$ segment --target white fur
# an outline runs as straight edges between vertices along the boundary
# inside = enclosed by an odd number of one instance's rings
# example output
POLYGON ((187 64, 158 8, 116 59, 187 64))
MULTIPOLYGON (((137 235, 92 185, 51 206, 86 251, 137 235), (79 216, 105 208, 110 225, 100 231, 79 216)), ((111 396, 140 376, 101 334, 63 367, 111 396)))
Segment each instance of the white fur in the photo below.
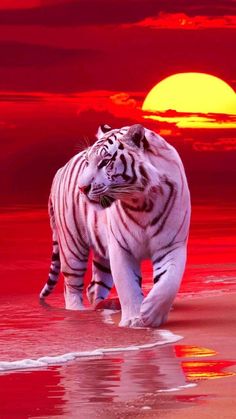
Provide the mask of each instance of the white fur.
MULTIPOLYGON (((56 175, 51 192, 51 224, 53 231, 59 242, 61 270, 71 273, 78 272, 78 277, 67 275, 65 279, 65 295, 66 309, 79 309, 83 308, 82 297, 83 274, 86 268, 86 261, 89 248, 93 248, 94 258, 99 265, 93 267, 93 284, 88 291, 88 298, 94 306, 107 296, 109 291, 99 284, 103 282, 110 289, 113 280, 120 300, 122 312, 120 326, 149 326, 156 327, 165 322, 174 299, 180 285, 186 262, 186 252, 190 215, 190 197, 183 166, 176 150, 157 134, 138 125, 110 131, 105 134, 100 130, 98 134, 98 140, 92 147, 76 156, 56 175), (138 281, 140 274, 140 261, 149 257, 153 263, 154 278, 160 277, 147 296, 143 297, 138 281), (124 194, 121 189, 128 184, 120 177, 110 178, 124 171, 124 167, 120 155, 125 154, 127 161, 126 174, 131 177, 135 174, 137 178, 129 193, 124 194), (114 184, 121 187, 115 201, 109 208, 101 209, 100 200, 102 195, 112 195, 111 188, 114 184), (111 156, 116 152, 118 141, 125 145, 124 151, 119 151, 113 167, 111 162, 108 166, 99 168, 108 150, 111 156), (148 177, 148 183, 143 191, 138 191, 143 179, 139 166, 143 166, 148 177), (149 211, 139 211, 125 208, 142 207, 146 201, 148 207, 151 200, 153 208, 149 211), (91 189, 86 196, 79 191, 91 184, 91 189), (77 237, 78 226, 84 245, 78 244, 77 237), (112 272, 103 272, 97 267, 101 265, 112 272), (80 154, 83 161, 82 167, 76 162, 80 154), (108 138, 115 140, 113 144, 105 143, 108 138), (75 258, 78 252, 79 259, 75 258), (131 163, 134 157, 135 163, 131 163), (65 233, 69 229, 70 234, 65 233)), ((41 293, 43 299, 45 289, 46 285, 41 293)))

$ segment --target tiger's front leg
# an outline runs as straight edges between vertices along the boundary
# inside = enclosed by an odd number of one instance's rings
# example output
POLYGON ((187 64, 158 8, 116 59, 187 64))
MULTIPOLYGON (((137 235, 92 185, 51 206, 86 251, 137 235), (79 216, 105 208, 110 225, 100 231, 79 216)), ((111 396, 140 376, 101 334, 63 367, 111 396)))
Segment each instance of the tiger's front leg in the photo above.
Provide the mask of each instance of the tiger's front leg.
POLYGON ((143 299, 143 294, 141 288, 141 276, 139 263, 135 259, 129 250, 120 245, 118 241, 114 239, 109 246, 109 250, 111 269, 114 282, 121 305, 121 320, 119 325, 125 327, 140 326, 139 315, 140 317, 140 309, 143 299))
POLYGON ((185 267, 186 259, 186 246, 184 245, 167 252, 165 256, 157 256, 153 258, 154 285, 144 300, 141 306, 140 318, 144 326, 151 327, 157 327, 166 322, 170 310, 175 297, 179 289, 185 267))

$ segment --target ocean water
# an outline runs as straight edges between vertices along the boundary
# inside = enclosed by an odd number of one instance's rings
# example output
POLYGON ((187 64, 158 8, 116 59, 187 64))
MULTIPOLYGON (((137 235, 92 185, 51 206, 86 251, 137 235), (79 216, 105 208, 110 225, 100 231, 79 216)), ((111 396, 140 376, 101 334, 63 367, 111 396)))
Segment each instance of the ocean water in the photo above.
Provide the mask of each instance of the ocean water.
MULTIPOLYGON (((127 404, 131 412, 138 413, 132 403, 144 411, 149 409, 143 400, 153 394, 166 406, 180 407, 186 402, 170 393, 196 384, 183 367, 182 358, 191 353, 191 359, 209 355, 201 348, 193 348, 180 344, 183 337, 170 331, 167 323, 162 329, 126 329, 118 327, 119 313, 107 310, 96 312, 88 308, 82 312, 73 312, 64 310, 63 287, 62 277, 54 294, 48 298, 48 304, 39 304, 38 293, 46 280, 51 255, 50 232, 46 210, 38 208, 5 208, 0 215, 1 239, 1 258, 0 335, 0 417, 22 418, 27 417, 63 417, 67 418, 82 417, 109 417, 109 409, 111 405, 116 407, 118 413, 120 404, 127 404), (165 393, 165 402, 161 397, 165 393)), ((235 260, 236 240, 235 207, 223 207, 197 206, 193 208, 192 224, 189 242, 189 253, 187 267, 178 298, 194 298, 200 295, 218 295, 236 289, 236 264, 235 260)), ((144 293, 148 292, 152 285, 152 270, 149 262, 144 262, 142 267, 144 280, 144 293)), ((88 283, 91 272, 89 268, 85 279, 88 283)), ((115 299, 116 295, 114 290, 111 297, 115 299)), ((189 399, 188 403, 195 402, 189 399)))

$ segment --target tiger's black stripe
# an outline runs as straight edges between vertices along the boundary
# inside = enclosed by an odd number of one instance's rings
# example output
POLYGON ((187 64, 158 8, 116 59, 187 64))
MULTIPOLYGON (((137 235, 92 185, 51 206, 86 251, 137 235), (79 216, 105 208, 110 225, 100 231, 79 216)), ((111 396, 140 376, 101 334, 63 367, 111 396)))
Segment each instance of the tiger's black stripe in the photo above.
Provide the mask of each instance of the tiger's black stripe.
POLYGON ((172 183, 168 181, 165 181, 165 182, 170 189, 168 196, 163 209, 160 214, 159 214, 154 218, 150 224, 152 226, 156 225, 160 220, 164 214, 168 207, 170 201, 172 197, 174 191, 174 187, 172 183))
POLYGON ((89 286, 89 288, 96 284, 96 285, 100 285, 104 287, 105 288, 110 291, 112 288, 113 287, 110 287, 105 283, 102 281, 100 281, 92 280, 89 286))
POLYGON ((76 268, 78 269, 74 269, 72 270, 74 271, 70 272, 63 270, 62 273, 65 277, 71 276, 72 277, 79 277, 83 275, 84 275, 84 274, 86 270, 86 268, 76 268))
POLYGON ((139 171, 142 177, 142 184, 145 186, 147 186, 149 182, 149 177, 145 169, 141 163, 139 166, 139 171))
POLYGON ((135 169, 135 159, 133 155, 129 152, 128 153, 128 154, 131 158, 132 162, 131 163, 131 168, 133 176, 131 181, 128 183, 133 184, 136 182, 137 178, 136 172, 135 169))
POLYGON ((54 275, 58 275, 59 271, 60 273, 60 268, 59 266, 57 270, 55 270, 55 266, 54 265, 54 269, 50 268, 49 273, 49 274, 54 275))
POLYGON ((133 232, 129 227, 128 225, 123 218, 119 205, 116 206, 119 218, 121 221, 124 227, 135 240, 138 241, 136 236, 135 236, 133 232))
MULTIPOLYGON (((185 223, 186 218, 188 213, 189 212, 185 211, 185 214, 181 223, 181 224, 176 233, 171 240, 171 241, 161 248, 164 249, 170 247, 174 244, 175 240, 180 232, 182 228, 185 223)), ((185 242, 186 238, 185 237, 183 241, 185 242)))
POLYGON ((53 280, 53 279, 49 277, 47 281, 47 285, 49 286, 53 286, 57 283, 57 279, 53 280))
POLYGON ((106 252, 104 247, 98 234, 97 233, 97 221, 98 223, 97 217, 97 213, 95 210, 94 215, 94 234, 96 242, 102 254, 105 255, 105 251, 106 252))
POLYGON ((51 260, 54 262, 55 261, 60 261, 60 256, 58 251, 58 253, 54 253, 53 251, 52 256, 51 260))
MULTIPOLYGON (((63 247, 59 239, 60 245, 60 251, 62 254, 64 260, 67 266, 73 271, 77 271, 77 269, 76 269, 69 263, 67 257, 66 259, 65 253, 63 249, 63 247)), ((87 261, 88 260, 84 261, 87 262, 87 261)))
POLYGON ((129 204, 125 203, 123 204, 123 208, 125 208, 135 212, 151 212, 153 208, 154 205, 152 200, 150 199, 148 199, 148 204, 146 199, 141 206, 133 206, 129 204))
MULTIPOLYGON (((66 221, 65 207, 63 201, 62 206, 62 214, 64 222, 65 223, 62 223, 60 211, 60 209, 58 209, 58 214, 63 232, 65 242, 66 242, 68 248, 75 257, 82 262, 85 262, 87 259, 87 252, 85 255, 78 246, 74 237, 73 233, 71 232, 69 227, 66 221), (68 239, 67 241, 68 234, 70 238, 75 247, 76 251, 79 252, 82 257, 83 258, 79 257, 77 253, 74 252, 69 244, 68 239), (86 258, 84 260, 83 257, 84 257, 86 258)), ((78 234, 77 238, 78 240, 78 236, 81 237, 78 225, 77 226, 74 201, 73 203, 72 209, 73 211, 73 220, 78 234)), ((79 171, 82 165, 83 161, 83 159, 81 163, 80 163, 76 178, 77 181, 79 175, 79 171)), ((72 194, 74 198, 75 192, 75 190, 76 182, 75 180, 73 187, 72 194)), ((80 159, 77 159, 72 169, 73 173, 74 172, 76 165, 79 160, 80 159)), ((60 182, 59 188, 59 192, 60 194, 60 189, 62 182, 60 182)), ((85 248, 82 243, 80 244, 85 248)))
POLYGON ((101 271, 108 274, 111 274, 111 272, 110 268, 107 267, 101 264, 95 260, 93 260, 93 263, 96 267, 97 268, 101 271))
POLYGON ((71 289, 72 289, 76 291, 83 291, 84 285, 83 283, 79 285, 75 284, 77 285, 73 284, 67 284, 67 286, 71 289))
POLYGON ((174 248, 173 248, 167 252, 160 256, 159 256, 153 261, 153 265, 157 264, 155 263, 160 263, 166 256, 170 254, 179 247, 177 246, 174 248))
MULTIPOLYGON (((62 213, 61 215, 60 206, 60 202, 58 199, 58 216, 60 223, 60 228, 63 234, 63 237, 65 241, 67 247, 76 259, 78 258, 81 261, 85 261, 78 257, 78 256, 71 247, 67 239, 67 232, 75 246, 76 249, 77 247, 77 245, 74 238, 71 233, 67 225, 66 221, 64 205, 64 201, 62 204, 62 213), (62 216, 63 218, 64 224, 62 221, 62 216)), ((58 193, 60 197, 61 195, 61 190, 62 182, 59 183, 59 188, 58 193)), ((65 258, 65 253, 63 252, 64 259, 68 265, 73 270, 69 264, 66 257, 65 258)), ((62 252, 62 247, 60 242, 60 248, 62 252)))
MULTIPOLYGON (((112 227, 110 223, 110 228, 113 236, 121 248, 127 252, 127 253, 131 255, 132 254, 129 249, 128 249, 123 246, 122 245, 118 239, 112 228, 112 227)), ((124 238, 122 234, 121 236, 122 238, 125 242, 127 245, 127 243, 124 238)))
POLYGON ((168 211, 167 209, 166 214, 158 228, 152 236, 153 237, 159 234, 163 229, 170 214, 174 206, 176 198, 177 193, 175 191, 172 196, 172 201, 170 205, 168 211))
POLYGON ((126 204, 123 202, 121 202, 121 205, 126 215, 136 224, 140 227, 143 227, 142 224, 140 224, 136 218, 129 212, 127 208, 127 204, 126 204))
POLYGON ((79 243, 83 248, 87 250, 86 254, 82 256, 86 256, 88 252, 88 247, 83 238, 77 221, 76 213, 75 202, 78 200, 75 200, 76 188, 75 190, 78 179, 80 172, 80 166, 77 174, 76 181, 74 184, 72 192, 73 200, 73 209, 72 207, 73 213, 73 218, 77 234, 78 234, 77 239, 79 243))
POLYGON ((162 273, 158 274, 154 277, 154 284, 156 284, 160 279, 167 271, 168 270, 163 271, 162 273))

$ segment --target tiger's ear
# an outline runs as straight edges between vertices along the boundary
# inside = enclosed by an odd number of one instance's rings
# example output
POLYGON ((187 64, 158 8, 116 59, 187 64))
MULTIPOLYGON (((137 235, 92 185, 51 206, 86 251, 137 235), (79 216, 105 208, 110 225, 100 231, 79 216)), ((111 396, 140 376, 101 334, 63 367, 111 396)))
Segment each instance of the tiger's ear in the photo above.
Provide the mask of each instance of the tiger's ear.
POLYGON ((139 124, 135 124, 130 127, 126 135, 125 136, 125 141, 126 141, 128 145, 133 146, 137 146, 135 147, 141 148, 142 143, 145 138, 145 130, 143 126, 139 124))
POLYGON ((105 133, 110 131, 111 130, 113 129, 108 125, 106 124, 104 125, 100 125, 96 134, 97 139, 99 139, 103 137, 105 133))

